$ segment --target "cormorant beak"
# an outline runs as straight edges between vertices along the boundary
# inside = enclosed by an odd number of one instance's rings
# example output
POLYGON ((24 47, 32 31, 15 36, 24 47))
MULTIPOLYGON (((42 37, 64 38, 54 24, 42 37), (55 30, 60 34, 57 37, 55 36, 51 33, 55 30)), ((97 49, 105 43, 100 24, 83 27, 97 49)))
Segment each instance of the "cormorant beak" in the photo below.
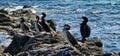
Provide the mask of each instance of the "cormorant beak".
POLYGON ((68 26, 67 26, 62 26, 60 27, 69 28, 68 26))

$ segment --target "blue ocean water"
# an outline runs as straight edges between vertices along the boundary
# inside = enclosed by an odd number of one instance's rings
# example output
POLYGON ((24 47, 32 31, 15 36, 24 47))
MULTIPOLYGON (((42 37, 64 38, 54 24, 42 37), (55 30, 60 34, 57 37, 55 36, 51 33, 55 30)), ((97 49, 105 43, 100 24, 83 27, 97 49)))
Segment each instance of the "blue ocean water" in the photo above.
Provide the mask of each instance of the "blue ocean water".
POLYGON ((120 52, 120 21, 120 0, 0 0, 0 8, 8 8, 13 10, 19 8, 24 5, 30 5, 36 7, 33 9, 37 11, 37 13, 35 14, 40 15, 41 12, 46 12, 47 14, 47 19, 55 19, 53 20, 57 21, 57 29, 58 31, 62 31, 63 28, 60 26, 63 26, 65 24, 70 24, 72 28, 71 29, 71 30, 74 34, 76 37, 76 38, 80 38, 81 40, 80 30, 79 32, 80 26, 78 25, 82 22, 81 17, 83 16, 87 16, 89 19, 89 23, 88 23, 91 27, 91 32, 92 30, 90 38, 97 39, 95 38, 102 39, 104 45, 103 50, 107 52, 120 52), (109 34, 104 34, 106 33, 111 33, 109 34))

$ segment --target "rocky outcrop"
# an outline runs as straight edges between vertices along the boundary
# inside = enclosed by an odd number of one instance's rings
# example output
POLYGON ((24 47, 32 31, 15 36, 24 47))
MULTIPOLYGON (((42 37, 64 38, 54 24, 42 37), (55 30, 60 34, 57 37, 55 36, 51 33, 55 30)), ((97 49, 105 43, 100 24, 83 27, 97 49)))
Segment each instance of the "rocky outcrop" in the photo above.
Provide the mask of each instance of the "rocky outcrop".
POLYGON ((24 36, 18 35, 16 35, 13 39, 12 43, 4 50, 4 53, 10 53, 12 55, 16 55, 20 56, 25 55, 23 56, 27 55, 29 56, 29 55, 33 56, 32 55, 38 56, 37 55, 39 56, 40 55, 52 56, 50 55, 54 56, 52 55, 56 56, 59 56, 64 55, 62 56, 73 55, 103 55, 105 54, 103 50, 102 51, 102 47, 97 46, 96 43, 103 43, 99 40, 89 40, 89 39, 84 43, 80 43, 82 42, 78 41, 79 43, 79 45, 77 45, 74 47, 69 44, 68 45, 68 41, 67 43, 62 36, 63 36, 61 31, 60 33, 59 31, 56 36, 51 36, 51 34, 46 33, 42 34, 32 37, 27 36, 23 35, 24 36))
POLYGON ((9 13, 5 10, 3 9, 5 8, 1 9, 0 10, 0 14, 7 14, 9 13))
MULTIPOLYGON (((20 19, 18 18, 25 18, 26 21, 30 23, 32 23, 28 21, 30 20, 32 21, 36 21, 36 15, 29 10, 23 9, 18 9, 20 10, 12 11, 12 14, 7 14, 7 12, 6 11, 2 11, 2 13, 0 9, 0 31, 8 32, 8 34, 13 36, 12 39, 12 40, 11 44, 7 47, 3 48, 4 47, 0 47, 0 54, 1 52, 0 56, 7 56, 5 55, 12 56, 41 56, 39 55, 44 56, 113 56, 111 55, 116 56, 120 56, 120 53, 116 53, 112 52, 113 53, 107 53, 102 50, 103 45, 101 40, 98 40, 88 39, 84 42, 86 43, 81 43, 81 41, 77 40, 78 41, 78 45, 75 45, 74 47, 69 44, 63 37, 63 33, 62 32, 58 32, 54 35, 50 35, 52 34, 47 32, 42 31, 44 32, 36 32, 32 31, 28 32, 21 31, 21 29, 19 29, 19 27, 20 19)), ((54 31, 56 31, 56 22, 53 20, 48 20, 48 22, 54 31)), ((24 8, 28 8, 31 6, 24 6, 24 8)))
POLYGON ((30 38, 31 37, 27 36, 15 35, 13 38, 13 40, 9 46, 2 52, 5 53, 9 53, 13 55, 19 53, 21 51, 25 44, 30 38))
POLYGON ((0 9, 0 31, 3 31, 6 32, 6 30, 5 29, 6 29, 6 26, 7 28, 9 27, 14 29, 19 28, 19 24, 20 24, 20 18, 25 18, 26 19, 26 21, 32 20, 31 21, 35 21, 36 20, 36 14, 32 13, 32 11, 31 10, 27 10, 27 9, 18 9, 19 10, 11 11, 11 13, 10 14, 7 13, 7 11, 5 11, 4 9, 0 9), (5 29, 4 29, 5 28, 5 29))
POLYGON ((32 6, 26 5, 24 5, 23 8, 32 8, 32 6))

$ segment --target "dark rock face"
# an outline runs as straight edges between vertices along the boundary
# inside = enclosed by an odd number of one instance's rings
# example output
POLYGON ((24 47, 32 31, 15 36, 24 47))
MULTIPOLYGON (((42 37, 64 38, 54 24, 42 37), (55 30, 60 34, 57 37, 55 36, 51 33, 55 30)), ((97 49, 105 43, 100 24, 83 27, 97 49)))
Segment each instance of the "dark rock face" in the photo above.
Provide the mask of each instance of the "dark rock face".
POLYGON ((0 13, 3 14, 8 14, 8 12, 3 9, 0 9, 0 13))
POLYGON ((24 4, 23 8, 31 8, 33 6, 25 5, 24 4))
POLYGON ((3 52, 3 53, 7 53, 7 52, 13 55, 19 53, 21 51, 25 44, 30 38, 29 36, 25 36, 17 35, 13 37, 13 41, 11 43, 3 52))
MULTIPOLYGON (((6 15, 4 14, 0 14, 0 25, 1 25, 6 22, 7 23, 7 21, 8 23, 9 21, 8 26, 11 21, 12 23, 12 19, 6 15)), ((6 24, 6 25, 7 25, 7 24, 6 24)))
POLYGON ((95 42, 96 46, 101 47, 103 46, 102 42, 96 42, 96 44, 95 42))

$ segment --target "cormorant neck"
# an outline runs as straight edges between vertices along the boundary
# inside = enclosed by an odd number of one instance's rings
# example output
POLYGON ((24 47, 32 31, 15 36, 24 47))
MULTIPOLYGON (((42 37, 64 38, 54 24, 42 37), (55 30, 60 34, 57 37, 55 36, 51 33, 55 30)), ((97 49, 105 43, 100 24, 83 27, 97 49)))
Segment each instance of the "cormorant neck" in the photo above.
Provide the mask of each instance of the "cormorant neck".
POLYGON ((63 31, 67 31, 69 29, 64 28, 63 31))
POLYGON ((63 29, 70 30, 70 28, 69 28, 65 28, 63 29))
POLYGON ((23 20, 21 20, 21 23, 26 22, 23 20))
POLYGON ((42 21, 45 21, 44 17, 42 17, 42 21))
POLYGON ((84 21, 82 22, 86 24, 88 22, 89 21, 84 21))
POLYGON ((42 19, 42 21, 45 21, 45 16, 43 14, 42 19))
POLYGON ((38 17, 37 22, 39 22, 39 18, 38 17))

